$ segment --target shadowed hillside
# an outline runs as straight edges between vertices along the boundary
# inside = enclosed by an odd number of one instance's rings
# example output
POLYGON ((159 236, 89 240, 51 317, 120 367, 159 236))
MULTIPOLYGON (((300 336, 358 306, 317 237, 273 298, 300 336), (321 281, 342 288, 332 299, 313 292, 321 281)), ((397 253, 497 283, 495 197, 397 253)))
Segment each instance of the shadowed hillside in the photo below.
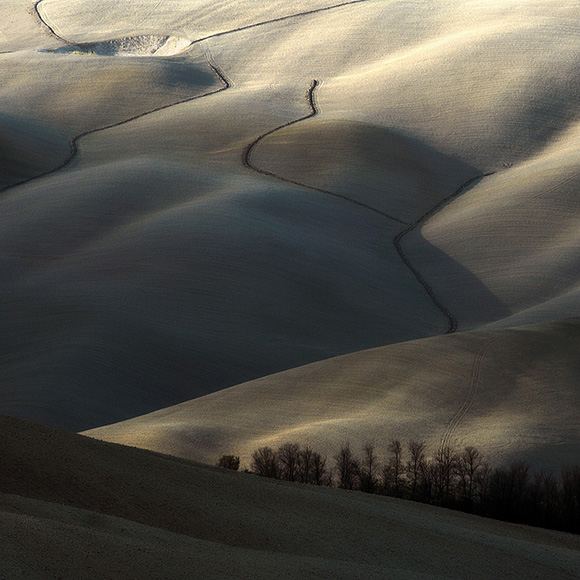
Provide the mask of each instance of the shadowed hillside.
MULTIPOLYGON (((128 419, 317 361, 462 330, 548 322, 579 315, 576 204, 579 30, 575 2, 540 1, 403 3, 386 0, 287 2, 114 0, 41 0, 10 0, 0 11, 10 25, 0 36, 3 111, 1 147, 0 254, 2 329, 0 336, 0 411, 79 431, 128 419)), ((462 405, 461 381, 452 379, 448 410, 462 405)), ((423 423, 431 438, 446 420, 434 406, 436 418, 423 423)), ((405 365, 392 353, 392 366, 405 365)))
POLYGON ((169 578, 220 578, 234 574, 236 578, 314 578, 324 575, 340 578, 440 578, 444 568, 446 578, 533 578, 538 576, 568 579, 579 565, 580 542, 573 536, 490 521, 401 501, 329 489, 273 482, 251 475, 230 472, 140 450, 111 445, 4 416, 0 420, 2 439, 2 475, 0 479, 0 524, 2 535, 0 572, 8 577, 52 578, 56 576, 82 578, 140 578, 146 576, 169 578))
POLYGON ((235 453, 248 463, 253 450, 264 445, 276 447, 287 441, 299 441, 330 453, 347 440, 358 450, 369 441, 378 444, 394 438, 424 440, 433 453, 444 443, 460 448, 470 444, 478 447, 489 460, 500 463, 516 460, 527 460, 536 467, 548 467, 557 471, 576 463, 580 444, 580 424, 576 411, 580 403, 578 351, 580 347, 580 320, 569 320, 509 329, 467 332, 404 343, 356 353, 324 361, 240 385, 138 418, 86 432, 98 438, 152 449, 213 463, 222 453, 235 453))

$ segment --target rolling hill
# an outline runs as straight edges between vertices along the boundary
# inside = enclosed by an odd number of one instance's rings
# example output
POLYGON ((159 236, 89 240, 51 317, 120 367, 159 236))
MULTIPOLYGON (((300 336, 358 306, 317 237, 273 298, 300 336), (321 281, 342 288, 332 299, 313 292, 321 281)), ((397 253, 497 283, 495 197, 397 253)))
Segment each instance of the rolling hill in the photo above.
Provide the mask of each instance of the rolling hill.
POLYGON ((6 26, 0 34, 3 110, 0 119, 0 256, 2 325, 0 335, 0 412, 105 438, 207 461, 232 450, 247 458, 253 446, 300 438, 328 448, 345 439, 424 438, 434 450, 443 442, 475 444, 497 461, 521 456, 536 465, 558 467, 578 457, 577 318, 580 314, 577 211, 579 26, 576 1, 401 2, 386 0, 272 2, 127 0, 123 1, 11 0, 0 7, 6 26))
POLYGON ((0 573, 7 578, 27 577, 42 580, 56 577, 141 579, 145 576, 159 578, 315 578, 331 576, 338 578, 498 578, 572 578, 579 565, 580 541, 576 536, 502 523, 399 500, 320 487, 289 484, 205 466, 171 457, 102 442, 0 415, 2 438, 2 470, 0 480, 0 573))

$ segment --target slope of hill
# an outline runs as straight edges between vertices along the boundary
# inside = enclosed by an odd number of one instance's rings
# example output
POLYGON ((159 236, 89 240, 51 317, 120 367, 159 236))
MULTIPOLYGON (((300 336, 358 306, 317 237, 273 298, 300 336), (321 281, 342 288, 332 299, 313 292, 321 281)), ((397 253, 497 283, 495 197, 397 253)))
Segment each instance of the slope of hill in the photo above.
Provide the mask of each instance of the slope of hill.
POLYGON ((249 464, 251 452, 264 445, 277 446, 290 441, 308 444, 330 455, 346 440, 358 452, 365 443, 374 443, 379 451, 386 452, 386 445, 392 438, 425 440, 432 454, 443 444, 478 447, 487 459, 498 463, 523 459, 537 466, 556 470, 576 464, 580 445, 580 423, 576 412, 580 404, 578 350, 580 346, 580 318, 570 320, 503 330, 472 331, 392 345, 319 362, 240 385, 166 409, 120 423, 88 431, 89 435, 106 440, 160 451, 212 463, 222 454, 235 453, 249 464))
MULTIPOLYGON (((577 2, 549 0, 399 2, 387 0, 297 2, 93 0, 9 0, 0 12, 13 26, 0 34, 0 59, 5 81, 0 89, 6 113, 0 158, 5 171, 0 207, 0 304, 0 411, 80 431, 121 421, 238 385, 225 398, 263 383, 241 383, 325 359, 333 370, 337 356, 383 346, 409 401, 419 406, 420 425, 390 399, 389 422, 436 443, 448 421, 471 400, 469 373, 482 350, 485 333, 421 341, 453 330, 511 327, 529 322, 546 323, 541 329, 507 331, 483 359, 499 377, 482 386, 454 436, 465 442, 469 435, 497 456, 523 451, 540 464, 549 456, 563 462, 576 448, 576 424, 567 411, 575 404, 574 323, 556 321, 580 314, 577 210, 578 62, 580 50, 577 2), (413 365, 423 377, 420 387, 404 382, 413 365), (544 349, 548 367, 538 370, 536 353, 544 349), (564 369, 558 382, 550 382, 548 368, 564 369), (411 365, 407 353, 417 348, 416 359, 411 365), (523 346, 518 336, 536 336, 523 346), (501 392, 498 380, 514 387, 501 392), (435 362, 441 374, 430 378, 435 362)), ((269 430, 242 437, 247 447, 288 434, 360 439, 386 432, 385 419, 366 411, 364 398, 354 416, 345 411, 361 394, 337 375, 313 396, 318 408, 344 388, 344 403, 330 404, 325 420, 297 412, 281 422, 274 405, 295 396, 290 408, 306 408, 307 388, 279 376, 263 379, 273 395, 242 395, 243 405, 220 414, 169 421, 179 441, 192 424, 196 438, 210 440, 227 416, 252 417, 255 400, 273 401, 257 411, 270 418, 269 430)), ((135 438, 144 444, 165 437, 169 449, 184 448, 144 417, 151 430, 135 438)), ((198 456, 208 458, 219 445, 200 443, 198 456)), ((385 371, 372 362, 373 373, 391 390, 385 371)))
POLYGON ((6 577, 99 579, 106 578, 264 578, 465 578, 572 578, 580 564, 580 540, 575 536, 496 522, 388 498, 264 480, 253 475, 227 472, 177 459, 105 443, 15 419, 0 416, 2 439, 2 475, 0 479, 0 574, 6 577))

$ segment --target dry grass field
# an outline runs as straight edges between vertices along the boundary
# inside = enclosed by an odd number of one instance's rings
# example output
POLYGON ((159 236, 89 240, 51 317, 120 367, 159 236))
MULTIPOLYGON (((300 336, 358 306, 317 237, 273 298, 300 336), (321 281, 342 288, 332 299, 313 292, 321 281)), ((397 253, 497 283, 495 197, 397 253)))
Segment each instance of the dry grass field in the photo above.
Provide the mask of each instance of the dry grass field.
POLYGON ((151 568, 159 578, 182 578, 193 565, 199 577, 285 577, 528 578, 540 560, 537 577, 573 577, 575 540, 439 512, 382 498, 353 497, 331 490, 309 490, 217 471, 188 461, 214 463, 222 453, 235 453, 247 465, 255 448, 297 440, 328 453, 347 440, 358 450, 365 442, 422 439, 433 452, 443 444, 475 445, 495 464, 520 459, 553 471, 580 462, 580 207, 580 19, 578 0, 295 0, 3 0, 0 13, 0 414, 38 424, 3 419, 2 437, 31 438, 0 472, 2 495, 3 571, 6 578, 140 578, 151 568), (182 458, 171 459, 42 429, 41 424, 182 458), (41 486, 45 458, 61 445, 68 458, 41 486), (197 483, 172 488, 170 501, 159 474, 166 468, 197 483), (116 469, 124 469, 117 499, 104 494, 116 469), (151 471, 153 489, 128 490, 151 471), (203 511, 207 523, 195 532, 192 522, 203 511), (407 539, 420 537, 421 558, 407 539), (102 554, 114 554, 106 572, 102 554), (176 562, 162 573, 159 560, 176 562), (94 476, 95 491, 81 492, 94 476))

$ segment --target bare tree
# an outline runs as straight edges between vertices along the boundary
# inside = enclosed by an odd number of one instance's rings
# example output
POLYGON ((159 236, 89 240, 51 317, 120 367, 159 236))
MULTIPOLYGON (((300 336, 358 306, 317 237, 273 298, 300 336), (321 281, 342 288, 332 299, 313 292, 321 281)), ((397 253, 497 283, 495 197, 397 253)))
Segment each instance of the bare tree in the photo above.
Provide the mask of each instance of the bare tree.
POLYGON ((530 465, 524 462, 514 462, 507 468, 502 467, 493 469, 490 474, 489 479, 489 495, 488 506, 486 515, 503 520, 519 522, 528 515, 525 510, 526 506, 526 500, 529 493, 529 477, 530 465))
POLYGON ((439 476, 437 466, 434 460, 427 460, 423 463, 421 475, 421 487, 419 499, 421 501, 432 504, 436 503, 437 499, 437 492, 438 488, 437 483, 439 476))
POLYGON ((557 478, 552 472, 546 472, 543 482, 545 514, 543 525, 551 527, 557 523, 560 519, 561 488, 557 478))
POLYGON ((580 533, 580 465, 572 468, 567 468, 562 470, 562 504, 564 524, 567 530, 576 533, 580 533))
POLYGON ((277 454, 271 447, 266 446, 260 448, 253 452, 252 456, 251 469, 253 473, 264 477, 275 478, 279 478, 280 474, 279 464, 277 454))
POLYGON ((363 446, 363 457, 359 469, 359 483, 361 491, 368 493, 376 493, 378 482, 377 477, 378 465, 378 461, 376 457, 374 445, 368 443, 363 446))
MULTIPOLYGON (((270 447, 261 447, 252 454, 251 468, 254 473, 268 477, 331 486, 336 483, 343 489, 377 492, 381 474, 385 493, 392 495, 469 511, 490 517, 508 521, 525 523, 580 533, 580 466, 561 470, 561 481, 553 472, 541 470, 531 475, 531 466, 523 461, 515 462, 506 467, 492 468, 475 447, 467 446, 460 453, 448 446, 441 447, 433 459, 426 459, 425 443, 411 440, 408 444, 409 458, 404 464, 401 442, 395 439, 388 444, 388 460, 382 471, 373 444, 364 444, 362 460, 356 460, 349 443, 343 443, 335 457, 335 469, 327 469, 327 459, 308 446, 301 448, 298 443, 284 443, 276 452, 270 447)), ((239 470, 239 456, 223 455, 217 462, 218 466, 239 470)))
POLYGON ((526 513, 529 488, 529 480, 531 465, 523 461, 518 461, 511 464, 509 470, 511 489, 513 494, 512 499, 513 513, 514 521, 524 521, 528 514, 526 513))
POLYGON ((216 466, 237 471, 240 465, 240 460, 239 456, 229 455, 222 455, 218 461, 216 466))
POLYGON ((387 462, 383 469, 383 487, 384 491, 387 495, 391 495, 395 497, 402 497, 404 486, 404 479, 405 471, 402 459, 402 446, 399 440, 394 439, 390 441, 387 449, 389 454, 387 462))
POLYGON ((475 510, 475 505, 473 511, 477 511, 477 513, 485 514, 487 513, 491 495, 491 476, 493 471, 491 465, 485 461, 476 474, 476 494, 474 501, 477 506, 477 510, 475 510))
POLYGON ((410 499, 414 500, 418 497, 420 481, 425 468, 426 457, 425 454, 426 444, 423 442, 413 440, 409 441, 407 446, 410 457, 407 463, 407 475, 409 479, 409 489, 410 499))
POLYGON ((351 490, 355 488, 357 481, 357 475, 359 468, 358 463, 353 455, 349 442, 342 444, 338 453, 334 456, 336 469, 338 476, 338 487, 351 490))
POLYGON ((458 457, 455 451, 448 445, 440 448, 434 458, 435 472, 435 501, 440 505, 449 505, 452 499, 453 491, 453 487, 458 461, 458 457))
POLYGON ((307 484, 312 483, 313 458, 314 452, 310 446, 306 446, 300 450, 299 454, 299 458, 298 479, 303 483, 307 484))
POLYGON ((529 490, 530 498, 530 515, 532 519, 530 523, 546 527, 551 527, 558 522, 560 514, 560 502, 561 496, 559 483, 553 472, 542 469, 535 473, 529 490))
POLYGON ((475 447, 467 446, 459 456, 457 460, 457 470, 459 477, 461 500, 466 510, 472 512, 474 497, 476 493, 477 479, 477 475, 483 464, 483 456, 475 447))
POLYGON ((281 478, 291 482, 297 481, 299 473, 300 455, 300 445, 297 443, 286 443, 278 448, 277 455, 281 470, 281 478))
POLYGON ((312 453, 312 483, 316 485, 329 485, 333 482, 328 472, 326 467, 327 459, 317 452, 312 453))

